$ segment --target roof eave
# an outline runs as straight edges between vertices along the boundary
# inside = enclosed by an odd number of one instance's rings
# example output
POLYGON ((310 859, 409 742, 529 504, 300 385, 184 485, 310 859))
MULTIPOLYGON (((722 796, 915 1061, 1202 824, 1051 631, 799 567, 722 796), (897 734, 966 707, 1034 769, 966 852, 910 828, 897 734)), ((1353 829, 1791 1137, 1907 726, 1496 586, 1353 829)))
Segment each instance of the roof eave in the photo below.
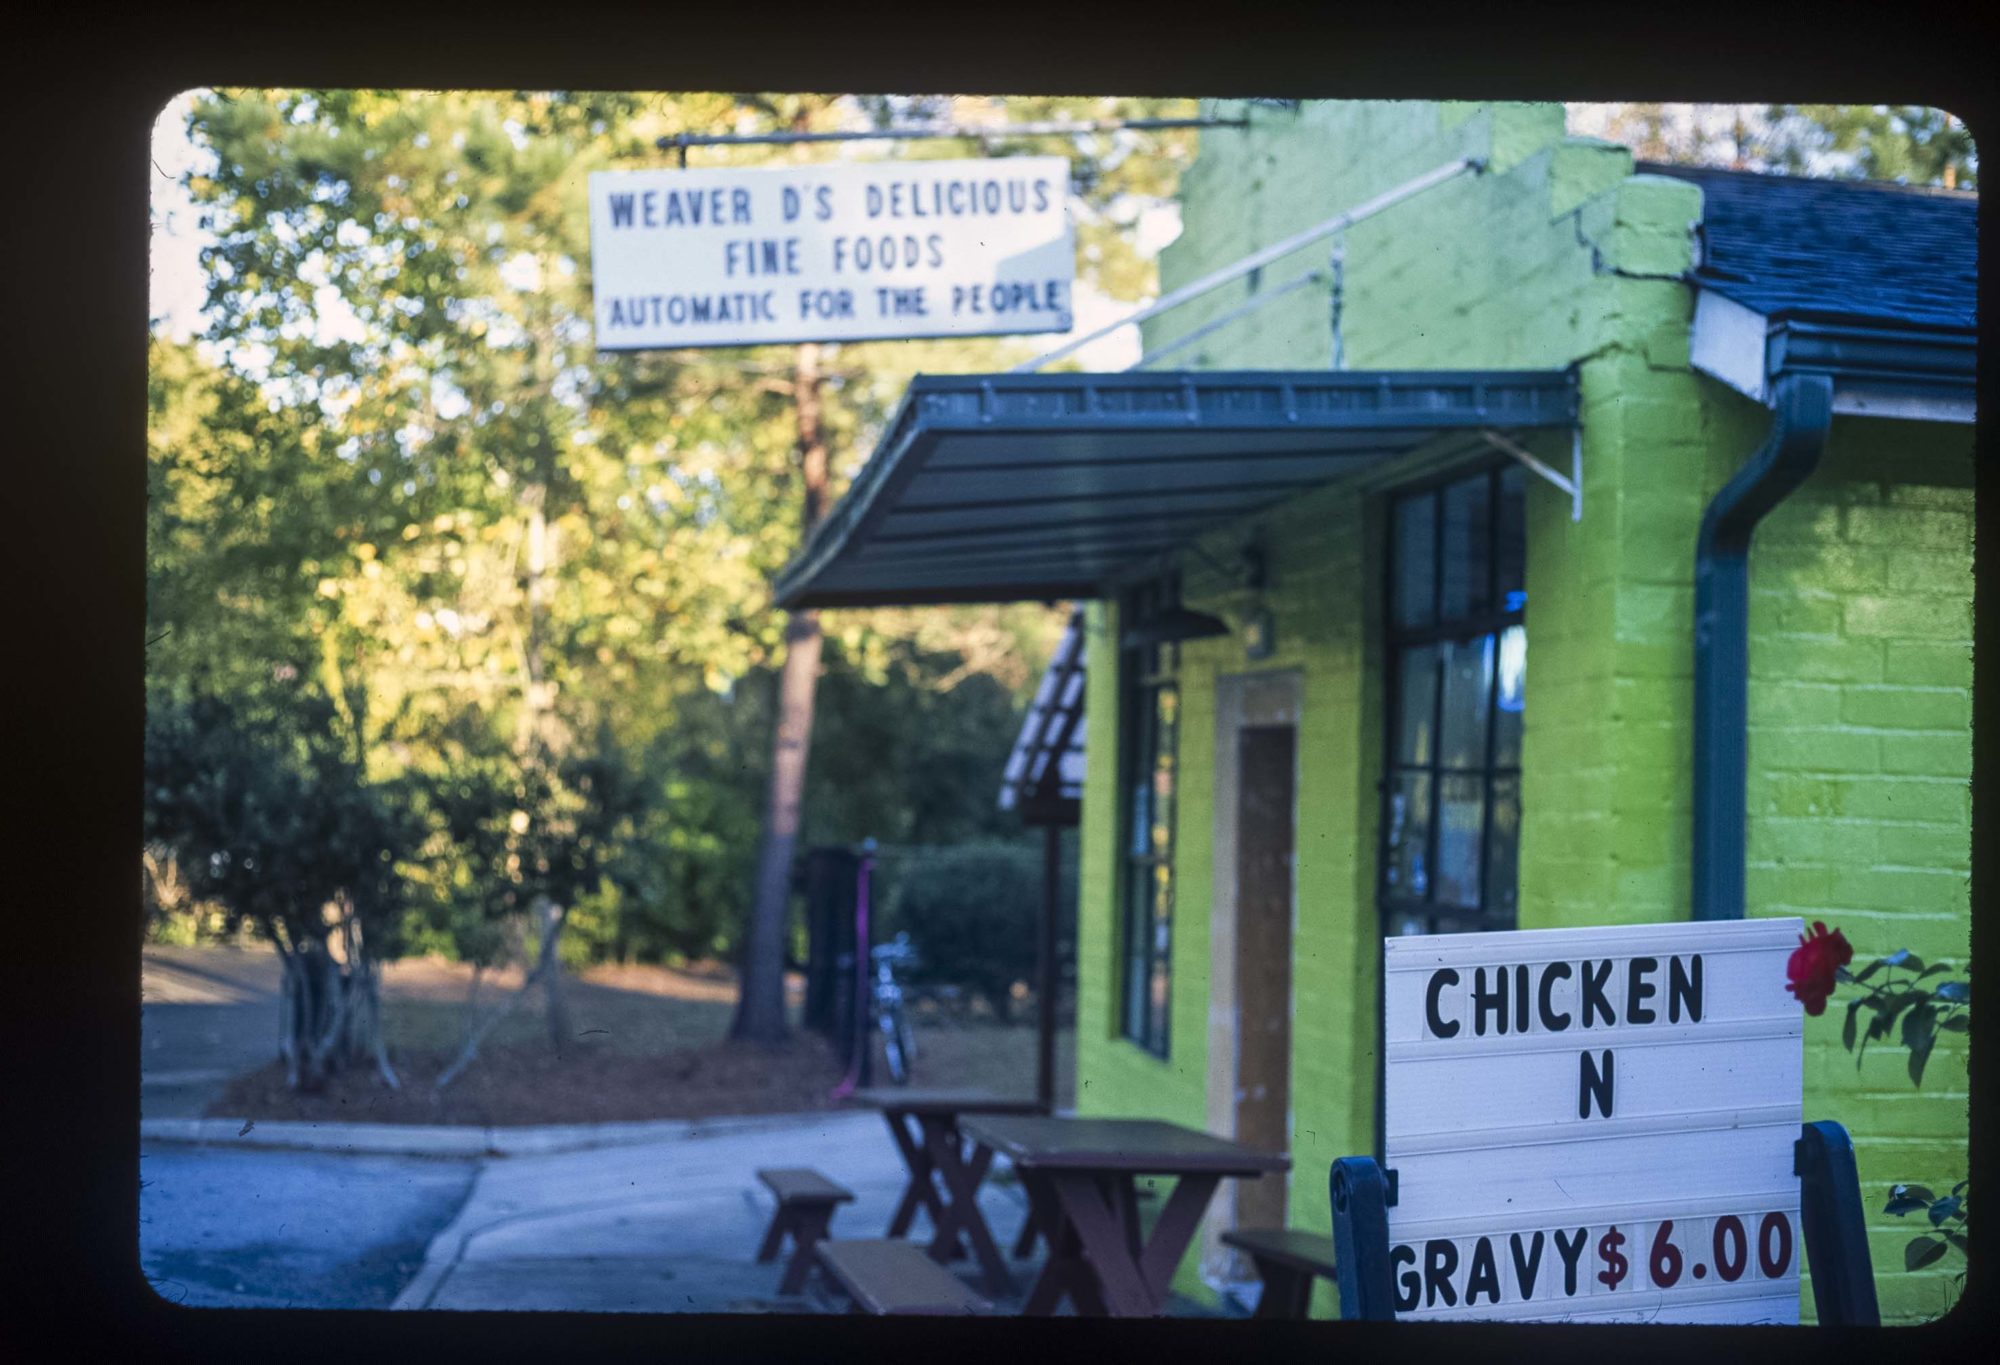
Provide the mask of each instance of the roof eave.
POLYGON ((1858 319, 1850 314, 1820 314, 1801 309, 1763 314, 1713 288, 1698 288, 1690 351, 1692 366, 1769 407, 1778 379, 1787 373, 1822 373, 1832 378, 1834 413, 1914 420, 1972 423, 1976 418, 1976 331, 1858 319))

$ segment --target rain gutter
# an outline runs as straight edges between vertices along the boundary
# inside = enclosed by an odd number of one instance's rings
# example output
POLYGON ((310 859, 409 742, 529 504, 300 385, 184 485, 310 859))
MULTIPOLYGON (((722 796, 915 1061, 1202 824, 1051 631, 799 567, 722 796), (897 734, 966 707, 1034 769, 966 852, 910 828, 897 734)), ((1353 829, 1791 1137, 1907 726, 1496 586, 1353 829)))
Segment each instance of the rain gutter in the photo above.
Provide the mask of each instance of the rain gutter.
POLYGON ((1693 919, 1743 919, 1745 904, 1748 662, 1748 555, 1754 531, 1765 516, 1811 476, 1824 450, 1833 414, 1833 378, 1828 373, 1792 371, 1777 377, 1773 392, 1774 421, 1768 439, 1708 505, 1699 532, 1695 570, 1693 919))

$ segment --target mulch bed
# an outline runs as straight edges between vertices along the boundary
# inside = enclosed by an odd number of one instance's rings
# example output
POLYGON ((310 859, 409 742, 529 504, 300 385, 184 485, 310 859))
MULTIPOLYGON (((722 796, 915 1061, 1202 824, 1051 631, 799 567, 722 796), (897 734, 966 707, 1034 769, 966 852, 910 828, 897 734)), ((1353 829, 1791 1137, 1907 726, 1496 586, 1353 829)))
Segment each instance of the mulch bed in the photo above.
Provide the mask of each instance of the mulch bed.
POLYGON ((283 1065, 276 1062, 233 1080, 210 1108, 210 1116, 317 1122, 512 1125, 607 1122, 812 1111, 837 1107, 828 1093, 841 1077, 837 1056, 817 1035, 804 1034, 776 1047, 727 1041, 657 1056, 635 1056, 582 1042, 558 1054, 544 1042, 515 1044, 487 1049, 439 1096, 431 1085, 454 1055, 444 1051, 390 1056, 402 1088, 391 1091, 371 1068, 355 1068, 331 1078, 322 1093, 304 1096, 287 1090, 283 1065))
MULTIPOLYGON (((487 1039, 476 1058, 441 1096, 432 1082, 454 1060, 470 1019, 465 1002, 471 972, 460 964, 414 959, 388 965, 383 986, 384 1036, 401 1088, 390 1090, 369 1064, 335 1075, 318 1094, 293 1094, 276 1059, 230 1081, 206 1111, 210 1117, 261 1120, 517 1126, 812 1112, 842 1107, 829 1094, 844 1076, 843 1060, 822 1036, 797 1027, 802 981, 791 981, 794 1031, 788 1041, 770 1047, 727 1039, 736 988, 729 970, 709 963, 679 968, 605 966, 593 969, 565 986, 575 1035, 560 1054, 550 1045, 540 992, 523 1001, 487 1039)), ((1034 1086, 1035 1036, 1030 1015, 1006 1024, 965 1011, 921 1006, 912 1011, 918 1047, 914 1083, 974 1087, 1028 1095, 1034 1086)), ((520 978, 514 971, 490 977, 477 1006, 482 1015, 506 1002, 520 978)), ((1060 1104, 1073 1094, 1073 1046, 1066 1039, 1058 1045, 1060 1104)), ((873 1080, 887 1083, 877 1044, 873 1080)))

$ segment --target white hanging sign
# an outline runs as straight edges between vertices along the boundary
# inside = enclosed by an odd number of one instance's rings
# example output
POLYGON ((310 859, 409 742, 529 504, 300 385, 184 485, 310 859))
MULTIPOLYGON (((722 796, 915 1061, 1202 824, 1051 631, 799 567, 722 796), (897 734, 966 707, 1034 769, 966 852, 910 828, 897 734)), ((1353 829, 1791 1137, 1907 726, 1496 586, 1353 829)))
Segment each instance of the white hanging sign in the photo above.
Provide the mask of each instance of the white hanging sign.
POLYGON ((1070 164, 1059 156, 973 160, 928 160, 754 168, 599 172, 589 176, 595 326, 600 351, 1070 331, 1076 255, 1066 201, 1070 164))
POLYGON ((1396 1172, 1397 1202, 1388 1210, 1395 1309, 1399 1318, 1703 1323, 1798 1322, 1802 1244, 1794 1150, 1802 1125, 1803 1010, 1786 989, 1786 963, 1803 927, 1797 919, 1394 937, 1385 940, 1385 1165, 1396 1172))

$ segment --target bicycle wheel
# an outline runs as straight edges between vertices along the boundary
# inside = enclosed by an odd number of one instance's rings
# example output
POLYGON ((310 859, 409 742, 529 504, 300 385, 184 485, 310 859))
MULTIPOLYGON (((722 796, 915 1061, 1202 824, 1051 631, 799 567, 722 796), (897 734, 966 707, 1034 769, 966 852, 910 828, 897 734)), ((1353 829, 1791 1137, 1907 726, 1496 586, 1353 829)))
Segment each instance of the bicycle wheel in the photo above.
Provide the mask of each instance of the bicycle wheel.
POLYGON ((909 1064, 913 1057, 908 1028, 900 1007, 895 1007, 881 1015, 884 1056, 891 1079, 898 1085, 907 1084, 909 1079, 909 1064))

